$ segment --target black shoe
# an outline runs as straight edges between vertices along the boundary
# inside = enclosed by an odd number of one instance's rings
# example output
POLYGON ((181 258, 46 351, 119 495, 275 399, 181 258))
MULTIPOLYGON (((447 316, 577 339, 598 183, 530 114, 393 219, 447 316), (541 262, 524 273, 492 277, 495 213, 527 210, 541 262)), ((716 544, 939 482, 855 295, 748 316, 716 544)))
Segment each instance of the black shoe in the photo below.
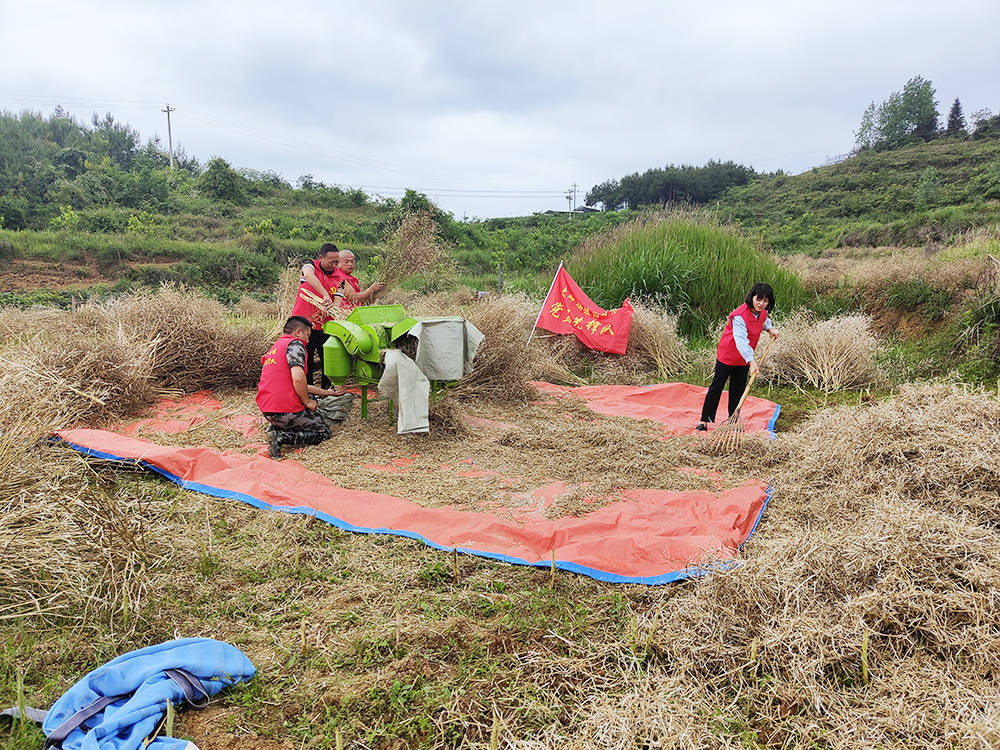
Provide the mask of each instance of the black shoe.
POLYGON ((694 428, 698 431, 707 431, 707 427, 704 423, 700 423, 694 428))
POLYGON ((281 444, 277 433, 272 433, 269 438, 269 447, 268 454, 271 459, 281 459, 281 444))

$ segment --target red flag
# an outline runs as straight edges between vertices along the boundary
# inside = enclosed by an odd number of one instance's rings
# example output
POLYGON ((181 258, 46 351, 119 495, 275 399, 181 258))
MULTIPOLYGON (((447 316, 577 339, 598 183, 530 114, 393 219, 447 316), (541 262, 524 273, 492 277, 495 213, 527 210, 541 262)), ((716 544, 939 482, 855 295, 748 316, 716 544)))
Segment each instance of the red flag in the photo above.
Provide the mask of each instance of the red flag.
POLYGON ((560 264, 535 326, 558 334, 574 334, 586 346, 592 349, 609 353, 625 354, 633 310, 627 298, 621 308, 606 311, 593 303, 570 276, 564 267, 560 264))

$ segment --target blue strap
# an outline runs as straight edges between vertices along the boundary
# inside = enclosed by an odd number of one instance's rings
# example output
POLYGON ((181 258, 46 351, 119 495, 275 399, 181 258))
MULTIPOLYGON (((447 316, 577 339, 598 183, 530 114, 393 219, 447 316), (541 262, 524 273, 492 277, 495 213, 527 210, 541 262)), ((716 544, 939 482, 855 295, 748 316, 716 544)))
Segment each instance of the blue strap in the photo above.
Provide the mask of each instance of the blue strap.
POLYGON ((50 733, 43 746, 43 750, 60 744, 73 730, 78 728, 86 721, 101 711, 110 704, 118 700, 129 697, 126 695, 118 696, 103 696, 88 706, 77 711, 50 733))
POLYGON ((188 671, 181 668, 169 668, 163 670, 165 674, 173 680, 181 689, 187 702, 193 707, 197 709, 203 709, 209 704, 210 698, 208 693, 198 678, 193 674, 188 671), (200 696, 196 694, 200 692, 200 696))
POLYGON ((23 714, 19 707, 16 706, 0 711, 0 718, 10 718, 13 722, 19 719, 24 720, 29 720, 38 724, 42 724, 48 712, 46 711, 25 706, 23 714))

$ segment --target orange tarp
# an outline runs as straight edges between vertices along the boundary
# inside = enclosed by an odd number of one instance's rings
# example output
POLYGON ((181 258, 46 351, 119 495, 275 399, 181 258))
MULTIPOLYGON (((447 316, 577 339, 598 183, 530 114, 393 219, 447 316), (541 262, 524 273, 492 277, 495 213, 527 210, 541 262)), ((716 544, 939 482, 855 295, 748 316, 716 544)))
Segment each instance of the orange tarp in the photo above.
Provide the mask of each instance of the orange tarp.
MULTIPOLYGON (((104 458, 140 463, 188 489, 245 502, 256 507, 315 516, 345 530, 366 533, 384 533, 416 538, 437 549, 449 549, 525 565, 548 567, 554 555, 557 567, 607 581, 658 584, 694 576, 728 563, 755 528, 768 501, 769 489, 761 482, 716 492, 625 489, 620 499, 584 515, 552 519, 531 512, 506 519, 487 513, 424 507, 410 500, 378 492, 342 488, 290 458, 276 463, 264 455, 196 447, 161 446, 134 436, 158 431, 171 432, 197 424, 222 404, 204 392, 177 400, 160 402, 153 417, 120 428, 130 434, 85 428, 60 431, 57 436, 79 451, 104 458)), ((596 412, 657 420, 673 433, 693 428, 706 389, 680 384, 647 387, 595 386, 572 388, 538 384, 543 392, 584 398, 596 412)), ((777 415, 778 405, 759 399, 748 399, 743 414, 752 430, 768 431, 777 415)), ((230 427, 251 438, 262 423, 257 415, 232 415, 230 427)), ((530 492, 543 504, 567 489, 563 483, 555 482, 530 492)), ((393 471, 405 470, 413 460, 398 457, 384 468, 393 471)), ((497 474, 494 480, 500 487, 505 480, 497 474)), ((469 460, 468 472, 479 469, 469 460)))

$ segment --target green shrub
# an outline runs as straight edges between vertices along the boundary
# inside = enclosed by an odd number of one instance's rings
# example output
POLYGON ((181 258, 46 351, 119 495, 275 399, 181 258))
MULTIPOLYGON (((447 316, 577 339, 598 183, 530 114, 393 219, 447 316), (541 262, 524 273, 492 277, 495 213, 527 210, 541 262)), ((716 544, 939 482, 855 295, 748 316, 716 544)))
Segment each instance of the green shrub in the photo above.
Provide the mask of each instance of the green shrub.
POLYGON ((80 216, 71 206, 65 205, 59 207, 59 215, 50 219, 49 224, 50 228, 57 230, 65 230, 69 231, 76 230, 80 223, 80 216))
POLYGON ((224 286, 232 284, 260 287, 274 285, 277 281, 281 267, 272 260, 255 253, 232 249, 208 249, 193 261, 197 283, 224 286))
POLYGON ((640 220, 594 238, 569 260, 568 270, 593 301, 604 308, 620 306, 625 298, 645 301, 679 314, 679 330, 688 335, 704 336, 742 300, 753 284, 759 281, 770 283, 774 287, 777 305, 786 310, 801 304, 806 298, 800 281, 794 273, 779 267, 772 256, 760 250, 736 231, 709 223, 675 218, 640 220))
POLYGON ((926 318, 932 321, 941 320, 953 302, 952 293, 947 290, 933 287, 925 280, 921 278, 912 278, 890 284, 882 293, 881 298, 889 307, 921 313, 926 318))
POLYGON ((925 210, 938 204, 941 198, 942 192, 942 187, 938 171, 932 166, 928 166, 921 172, 915 192, 914 203, 919 210, 925 210))
POLYGON ((100 207, 80 212, 82 219, 82 229, 88 232, 106 234, 121 234, 127 230, 128 222, 128 214, 121 209, 110 207, 100 207))
POLYGON ((986 293, 973 299, 961 317, 959 338, 963 357, 958 367, 963 379, 973 382, 992 384, 1000 375, 1000 295, 986 293))
POLYGON ((247 202, 245 187, 245 180, 223 159, 218 156, 209 161, 204 172, 200 175, 197 181, 198 189, 206 196, 217 201, 226 201, 236 204, 243 204, 247 202))

